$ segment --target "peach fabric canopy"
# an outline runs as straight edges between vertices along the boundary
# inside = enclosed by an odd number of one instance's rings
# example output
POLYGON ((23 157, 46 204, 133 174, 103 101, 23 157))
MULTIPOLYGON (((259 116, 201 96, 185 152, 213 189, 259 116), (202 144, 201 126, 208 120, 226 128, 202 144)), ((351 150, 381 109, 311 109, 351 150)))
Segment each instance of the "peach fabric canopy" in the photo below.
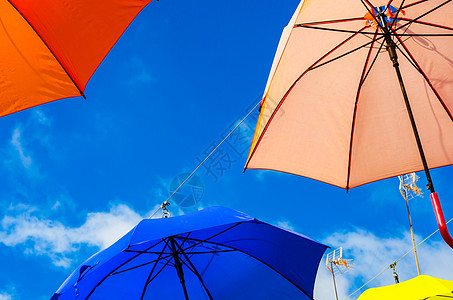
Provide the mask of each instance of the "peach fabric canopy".
POLYGON ((453 2, 442 0, 418 1, 394 1, 306 0, 301 2, 289 24, 284 31, 274 61, 261 107, 260 115, 246 168, 253 169, 269 169, 296 174, 348 189, 370 182, 424 169, 396 74, 386 49, 383 33, 376 25, 376 21, 372 15, 379 6, 384 6, 389 23, 392 38, 396 46, 401 71, 429 168, 433 168, 453 164, 453 2))
POLYGON ((28 108, 55 100, 82 95, 88 81, 98 66, 133 19, 152 0, 116 0, 102 1, 80 0, 41 0, 37 1, 25 0, 0 1, 0 117, 28 108))

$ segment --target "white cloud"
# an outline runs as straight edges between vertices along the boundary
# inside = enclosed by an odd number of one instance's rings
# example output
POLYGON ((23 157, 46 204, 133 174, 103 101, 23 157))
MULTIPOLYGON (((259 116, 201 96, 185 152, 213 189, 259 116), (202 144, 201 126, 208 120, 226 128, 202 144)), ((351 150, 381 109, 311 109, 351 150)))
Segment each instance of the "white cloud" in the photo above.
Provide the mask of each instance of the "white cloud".
POLYGON ((21 139, 21 134, 22 136, 21 129, 17 126, 14 130, 11 140, 11 144, 12 144, 16 152, 19 156, 21 162, 24 168, 28 169, 31 167, 32 161, 31 157, 30 156, 25 154, 25 150, 21 139))
MULTIPOLYGON (((359 229, 352 232, 337 232, 326 238, 323 242, 334 247, 344 247, 344 258, 352 258, 354 269, 340 276, 336 277, 339 299, 344 299, 352 293, 363 284, 386 269, 389 265, 403 257, 412 247, 412 243, 409 232, 395 237, 379 237, 372 233, 359 229)), ((428 240, 417 248, 418 257, 422 274, 449 280, 453 279, 453 254, 451 250, 444 242, 428 240)), ((332 277, 322 260, 315 288, 315 300, 335 299, 332 277)), ((413 251, 397 263, 396 268, 400 281, 406 281, 418 275, 413 251)), ((389 285, 394 283, 391 269, 388 269, 369 284, 349 299, 355 299, 367 288, 389 285)), ((416 235, 416 241, 422 241, 420 237, 416 235)), ((326 252, 334 251, 331 249, 326 252)))
POLYGON ((11 300, 12 298, 12 296, 8 294, 4 293, 1 293, 0 291, 0 300, 11 300))
POLYGON ((32 121, 34 121, 45 126, 50 127, 52 123, 52 119, 48 117, 47 116, 42 110, 36 109, 32 111, 32 117, 31 115, 32 121))
POLYGON ((25 254, 46 255, 50 257, 54 265, 64 267, 70 267, 71 261, 71 254, 79 248, 81 244, 97 247, 101 249, 110 245, 126 233, 140 221, 142 217, 126 205, 120 205, 112 206, 109 212, 100 212, 88 213, 85 223, 78 227, 68 227, 59 222, 40 217, 37 213, 35 208, 31 207, 25 210, 22 207, 16 215, 3 217, 0 222, 0 242, 8 246, 23 246, 25 254))
POLYGON ((293 225, 289 220, 282 218, 281 218, 274 224, 277 226, 291 231, 295 231, 295 227, 293 225))

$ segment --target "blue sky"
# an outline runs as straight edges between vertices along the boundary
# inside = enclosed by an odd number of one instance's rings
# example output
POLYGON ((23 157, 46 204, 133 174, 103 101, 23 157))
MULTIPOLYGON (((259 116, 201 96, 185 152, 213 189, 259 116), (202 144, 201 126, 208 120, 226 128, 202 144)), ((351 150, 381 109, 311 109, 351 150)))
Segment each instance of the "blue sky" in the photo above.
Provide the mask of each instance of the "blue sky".
MULTIPOLYGON (((222 0, 189 2, 161 0, 150 4, 136 19, 99 67, 86 88, 87 101, 80 98, 61 100, 1 118, 0 147, 0 299, 48 299, 77 265, 94 253, 112 243, 144 217, 148 217, 170 194, 169 189, 174 178, 192 171, 205 156, 261 97, 283 27, 287 24, 298 4, 297 0, 235 2, 222 0)), ((410 250, 411 244, 405 203, 398 190, 399 179, 393 178, 352 189, 347 195, 344 190, 306 178, 269 171, 242 171, 256 119, 256 111, 240 128, 240 134, 230 138, 197 174, 198 186, 203 186, 203 193, 194 206, 182 207, 173 202, 169 209, 173 215, 187 213, 207 206, 222 205, 245 212, 261 220, 297 231, 334 247, 344 246, 348 257, 354 259, 355 269, 338 278, 340 298, 344 298, 410 250)), ((419 252, 422 273, 453 280, 453 253, 436 234, 420 247, 419 252)), ((424 196, 409 201, 417 242, 437 229, 428 191, 424 189, 424 196)), ((447 220, 453 217, 452 166, 431 171, 447 220)), ((314 299, 334 299, 331 280, 322 261, 314 299)), ((413 255, 409 254, 397 264, 397 269, 402 281, 417 275, 413 255)), ((391 271, 385 271, 369 287, 393 283, 391 271)), ((424 174, 419 174, 421 187, 425 186, 424 174)))

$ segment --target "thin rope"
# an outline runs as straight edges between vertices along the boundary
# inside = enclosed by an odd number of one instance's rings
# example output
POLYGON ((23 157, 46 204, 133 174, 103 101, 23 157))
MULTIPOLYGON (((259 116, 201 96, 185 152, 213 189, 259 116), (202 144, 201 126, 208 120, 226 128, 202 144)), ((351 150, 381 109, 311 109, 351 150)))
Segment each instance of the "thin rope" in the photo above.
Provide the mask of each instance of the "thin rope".
POLYGON ((179 190, 194 174, 215 152, 229 137, 249 116, 259 105, 261 103, 261 99, 247 114, 229 133, 208 155, 207 156, 190 174, 177 188, 160 206, 149 218, 151 219, 159 210, 163 208, 163 206, 169 205, 169 201, 179 190))
MULTIPOLYGON (((388 267, 378 274, 371 279, 360 287, 355 291, 344 299, 345 300, 349 299, 352 296, 359 291, 364 287, 381 275, 390 268, 390 266, 388 267)), ((438 232, 439 232, 439 229, 437 229, 431 234, 415 246, 417 247, 419 246, 438 232)), ((400 258, 394 262, 396 263, 400 261, 406 256, 414 250, 414 248, 413 248, 410 250, 400 258)), ((445 223, 448 224, 452 221, 453 221, 453 217, 452 219, 445 223)))

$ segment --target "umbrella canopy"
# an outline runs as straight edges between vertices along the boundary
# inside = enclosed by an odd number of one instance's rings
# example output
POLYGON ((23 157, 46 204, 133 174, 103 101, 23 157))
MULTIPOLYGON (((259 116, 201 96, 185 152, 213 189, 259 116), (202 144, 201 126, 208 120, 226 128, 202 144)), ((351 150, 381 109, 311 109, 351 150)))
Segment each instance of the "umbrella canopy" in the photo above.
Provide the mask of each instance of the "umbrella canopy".
POLYGON ((453 84, 451 77, 453 70, 453 2, 446 0, 417 1, 359 0, 353 1, 307 0, 301 2, 281 38, 268 81, 246 168, 275 170, 304 176, 347 189, 382 179, 422 170, 426 172, 431 196, 443 237, 453 248, 453 239, 449 236, 437 196, 429 174, 429 169, 453 164, 453 84))
POLYGON ((243 213, 222 207, 213 207, 191 214, 169 218, 143 220, 133 229, 110 247, 92 256, 74 271, 53 296, 52 300, 79 299, 312 299, 315 279, 319 262, 327 247, 299 234, 276 227, 257 220, 243 213))
MULTIPOLYGON (((398 80, 386 50, 385 39, 380 29, 369 25, 370 13, 389 1, 351 1, 307 0, 301 2, 289 24, 284 30, 269 78, 252 146, 247 168, 270 169, 301 175, 344 188, 351 188, 373 181, 422 170, 423 167, 411 127, 398 80)), ((453 164, 453 86, 451 78, 453 71, 453 2, 441 0, 414 1, 390 1, 399 13, 392 32, 399 56, 399 63, 429 167, 433 168, 453 164)))
POLYGON ((445 280, 425 275, 420 275, 410 280, 389 286, 367 289, 357 300, 379 300, 383 299, 390 300, 444 300, 453 299, 453 281, 445 280))
POLYGON ((77 1, 67 0, 42 0, 38 1, 10 0, 0 2, 0 42, 1 46, 0 83, 0 117, 28 108, 59 99, 83 95, 86 84, 98 66, 134 18, 152 0, 122 0, 100 1, 81 0, 77 1))

